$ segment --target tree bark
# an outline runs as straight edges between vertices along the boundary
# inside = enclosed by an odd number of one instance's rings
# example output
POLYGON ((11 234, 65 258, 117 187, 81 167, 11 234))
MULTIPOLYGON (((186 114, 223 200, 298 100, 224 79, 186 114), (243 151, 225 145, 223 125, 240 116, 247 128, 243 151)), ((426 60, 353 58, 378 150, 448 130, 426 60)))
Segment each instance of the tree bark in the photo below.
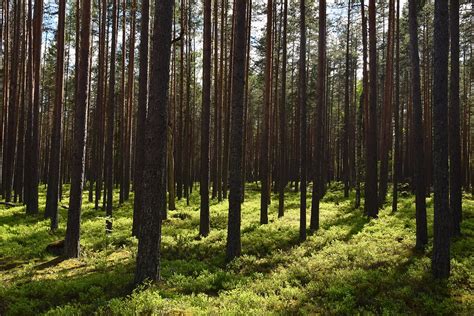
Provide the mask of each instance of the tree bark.
POLYGON ((365 211, 368 216, 373 218, 378 216, 377 182, 377 56, 376 33, 376 0, 369 0, 369 52, 370 82, 368 110, 367 134, 366 145, 367 150, 366 157, 366 177, 365 206, 365 211))
POLYGON ((420 74, 418 50, 417 17, 417 1, 410 0, 409 5, 409 21, 410 43, 410 56, 412 68, 413 104, 413 124, 414 128, 413 137, 413 142, 417 150, 417 154, 415 155, 414 176, 416 196, 416 230, 417 234, 416 247, 423 250, 427 242, 426 204, 425 195, 425 172, 423 146, 423 135, 422 110, 420 86, 420 74))
POLYGON ((306 164, 307 156, 307 120, 306 105, 307 101, 306 94, 306 5, 305 0, 300 0, 299 6, 300 12, 300 40, 299 63, 299 88, 300 128, 299 132, 300 154, 299 160, 300 166, 300 220, 299 237, 300 241, 306 240, 306 189, 307 168, 306 164))
POLYGON ((58 28, 57 39, 56 70, 55 86, 56 92, 55 96, 53 128, 52 133, 49 171, 48 172, 48 185, 45 214, 49 215, 51 219, 51 230, 56 230, 58 226, 58 212, 59 182, 59 178, 61 162, 60 158, 61 150, 61 137, 62 125, 63 107, 64 91, 63 87, 64 79, 64 35, 66 4, 66 0, 59 0, 59 7, 58 28))
POLYGON ((87 136, 86 132, 87 118, 87 105, 89 77, 89 66, 91 15, 91 4, 90 0, 82 0, 81 5, 80 33, 79 46, 80 48, 78 57, 77 90, 76 100, 74 112, 74 129, 73 152, 71 163, 71 184, 68 216, 65 241, 65 256, 69 258, 80 257, 80 222, 85 163, 85 145, 87 136))
POLYGON ((155 14, 151 56, 156 57, 151 64, 150 75, 149 105, 146 122, 145 141, 145 155, 143 175, 142 207, 143 221, 141 221, 140 236, 138 245, 137 262, 135 274, 135 283, 142 283, 146 280, 155 281, 160 280, 161 217, 166 208, 167 179, 166 174, 168 111, 169 74, 171 47, 173 0, 155 0, 155 14))
POLYGON ((139 56, 139 74, 138 101, 135 157, 134 188, 135 189, 134 206, 132 234, 135 236, 139 237, 139 231, 143 217, 142 211, 143 207, 142 195, 143 189, 143 178, 145 147, 144 143, 145 139, 146 118, 147 114, 148 88, 148 73, 149 19, 149 0, 143 0, 141 4, 141 22, 139 56))
POLYGON ((107 132, 105 152, 105 171, 106 179, 105 177, 106 187, 106 214, 107 218, 106 223, 106 230, 109 232, 112 228, 112 223, 111 219, 113 206, 113 180, 114 166, 113 162, 114 140, 115 110, 116 94, 115 90, 116 66, 116 53, 117 41, 118 19, 118 0, 113 0, 112 9, 112 28, 111 41, 110 64, 110 70, 108 90, 107 111, 107 117, 106 124, 107 132))
POLYGON ((453 220, 452 232, 454 236, 459 236, 461 232, 460 224, 462 219, 462 191, 461 187, 462 183, 461 160, 460 121, 459 96, 459 80, 460 82, 459 68, 459 0, 450 0, 450 16, 449 21, 450 25, 451 49, 451 65, 449 93, 449 144, 450 166, 450 203, 453 220))
POLYGON ((241 249, 240 227, 241 219, 242 168, 242 154, 243 144, 242 139, 243 135, 244 97, 244 91, 246 32, 246 12, 247 0, 235 0, 235 24, 233 36, 234 48, 232 58, 232 84, 231 107, 232 113, 230 141, 229 185, 230 183, 228 227, 226 253, 226 260, 229 261, 240 255, 241 249))
POLYGON ((201 198, 200 203, 200 219, 199 234, 206 237, 209 233, 210 228, 209 205, 209 173, 210 165, 209 156, 210 146, 210 112, 211 76, 211 0, 204 0, 204 13, 203 52, 203 77, 202 100, 201 125, 201 145, 200 194, 201 198))
POLYGON ((435 278, 447 278, 450 274, 450 224, 452 219, 449 207, 449 189, 448 150, 448 59, 449 49, 447 43, 449 42, 448 7, 448 1, 435 0, 434 33, 434 91, 433 116, 434 138, 433 146, 434 180, 434 222, 433 226, 434 230, 432 268, 432 273, 435 278))

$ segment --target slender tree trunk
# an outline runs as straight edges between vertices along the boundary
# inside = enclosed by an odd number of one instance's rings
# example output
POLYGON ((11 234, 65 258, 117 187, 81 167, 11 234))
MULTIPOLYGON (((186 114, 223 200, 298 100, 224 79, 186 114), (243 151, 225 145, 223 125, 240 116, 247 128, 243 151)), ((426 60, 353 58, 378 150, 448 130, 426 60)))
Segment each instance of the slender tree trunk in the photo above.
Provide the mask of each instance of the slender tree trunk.
POLYGON ((326 0, 319 0, 319 30, 318 53, 318 74, 319 78, 317 82, 316 120, 315 133, 315 155, 313 165, 313 185, 311 211, 310 230, 313 232, 319 229, 319 222, 320 200, 322 196, 324 181, 322 168, 325 168, 324 155, 323 147, 324 143, 323 139, 324 129, 323 125, 325 112, 324 110, 325 106, 326 74, 326 0))
POLYGON ((392 206, 392 212, 397 212, 398 204, 398 184, 401 173, 401 148, 400 141, 402 136, 400 126, 404 126, 403 123, 400 125, 400 0, 397 0, 397 6, 396 10, 397 14, 396 21, 396 55, 395 76, 396 80, 395 87, 394 119, 395 139, 394 149, 393 168, 393 183, 392 206))
POLYGON ((284 0, 283 7, 283 23, 282 46, 282 74, 281 95, 279 105, 279 138, 280 142, 279 165, 279 172, 278 187, 279 195, 278 216, 280 217, 284 216, 284 205, 285 189, 287 181, 286 154, 287 149, 286 138, 286 104, 287 100, 286 93, 287 69, 287 30, 288 0, 284 0))
POLYGON ((367 151, 366 156, 366 169, 365 212, 370 217, 378 217, 377 182, 377 100, 377 56, 376 33, 376 0, 369 0, 369 53, 370 61, 369 65, 370 69, 370 82, 368 110, 367 135, 366 141, 367 143, 366 147, 367 151))
POLYGON ((60 0, 59 5, 58 30, 57 39, 56 72, 55 84, 56 94, 55 93, 54 118, 51 145, 50 162, 48 174, 48 187, 45 214, 49 215, 51 219, 51 230, 56 230, 58 226, 58 214, 59 180, 60 168, 61 138, 64 92, 63 88, 64 78, 64 35, 66 4, 66 0, 60 0))
MULTIPOLYGON (((8 102, 6 142, 5 148, 6 152, 6 160, 4 163, 5 197, 6 202, 10 202, 12 200, 16 155, 18 115, 17 107, 19 107, 17 103, 18 83, 19 64, 20 64, 18 53, 20 46, 20 28, 21 24, 20 20, 21 14, 21 4, 20 0, 16 0, 13 4, 13 11, 14 17, 11 62, 11 68, 9 72, 9 92, 7 100, 8 102)), ((36 214, 38 209, 27 208, 27 213, 32 214, 36 214)))
POLYGON ((265 48, 266 49, 265 62, 265 85, 263 106, 264 108, 262 141, 261 146, 261 168, 260 172, 261 176, 261 195, 260 218, 260 224, 268 224, 268 206, 270 202, 270 157, 269 153, 270 149, 270 130, 271 108, 271 97, 272 75, 272 52, 273 48, 272 37, 273 15, 273 0, 268 0, 267 5, 266 45, 265 48))
POLYGON ((350 58, 349 51, 350 38, 351 8, 352 4, 351 0, 349 0, 347 11, 347 18, 346 41, 346 50, 345 73, 345 81, 344 104, 344 135, 342 139, 343 143, 343 171, 344 193, 344 197, 349 197, 350 183, 349 158, 349 139, 350 135, 349 126, 350 115, 349 104, 349 83, 350 71, 349 62, 350 58))
POLYGON ((78 54, 77 93, 74 114, 74 131, 73 152, 71 164, 71 185, 68 216, 65 243, 65 255, 69 258, 79 257, 80 253, 80 224, 83 184, 85 164, 85 149, 87 125, 87 105, 89 77, 89 65, 91 18, 91 4, 90 0, 82 0, 81 5, 80 34, 79 54, 78 54))
POLYGON ((209 233, 210 228, 209 205, 209 175, 210 163, 209 159, 210 143, 210 110, 211 78, 211 0, 205 0, 204 5, 204 13, 203 54, 203 78, 202 101, 201 126, 201 143, 200 194, 201 198, 200 207, 200 219, 199 234, 206 237, 209 233))
POLYGON ((414 137, 413 141, 417 151, 415 157, 414 176, 416 196, 416 211, 417 235, 416 248, 423 249, 427 242, 426 206, 425 194, 425 174, 423 146, 422 104, 421 103, 420 80, 420 74, 418 50, 417 19, 417 2, 414 0, 410 0, 409 5, 409 20, 410 42, 410 51, 412 70, 413 102, 414 137))
POLYGON ((148 95, 148 67, 149 23, 149 0, 143 0, 141 4, 141 22, 139 56, 139 76, 138 99, 137 121, 136 134, 135 161, 134 184, 135 193, 132 234, 138 237, 143 217, 142 211, 143 207, 142 195, 143 189, 143 178, 145 147, 145 134, 147 107, 148 95))
POLYGON ((234 49, 232 57, 232 86, 231 105, 232 114, 230 140, 230 158, 229 169, 230 173, 229 182, 230 186, 229 201, 228 231, 227 236, 226 260, 229 261, 240 255, 241 249, 240 229, 241 217, 242 170, 242 154, 243 144, 242 140, 243 134, 244 98, 245 53, 246 41, 246 12, 247 0, 235 0, 235 26, 233 35, 234 49))
POLYGON ((106 230, 109 231, 112 229, 112 223, 111 219, 113 206, 113 173, 114 169, 113 164, 114 139, 115 111, 115 102, 116 100, 115 87, 116 52, 117 42, 118 16, 118 0, 113 0, 112 13, 112 30, 110 60, 110 70, 108 90, 107 111, 107 133, 105 155, 106 179, 105 178, 106 186, 106 216, 108 217, 106 221, 106 230))
POLYGON ((395 9, 394 4, 394 0, 389 0, 389 13, 386 60, 383 96, 382 127, 381 156, 380 178, 379 193, 379 205, 381 208, 385 204, 388 185, 389 157, 389 153, 391 146, 392 134, 393 136, 392 127, 392 117, 393 113, 392 109, 393 89, 393 63, 394 41, 394 32, 395 22, 394 11, 395 9))
POLYGON ((105 54, 105 47, 107 11, 107 5, 105 0, 100 0, 99 5, 100 18, 99 29, 99 41, 98 64, 98 79, 97 86, 96 109, 96 143, 97 145, 95 155, 96 162, 94 167, 95 171, 95 179, 96 183, 95 192, 95 209, 98 209, 102 194, 104 158, 104 146, 105 138, 104 140, 105 117, 105 98, 106 82, 105 75, 106 71, 105 54))
POLYGON ((141 283, 146 280, 155 281, 160 280, 160 255, 161 233, 161 216, 166 209, 166 195, 167 191, 166 174, 168 107, 169 74, 171 47, 173 0, 156 0, 154 5, 155 13, 151 56, 155 56, 150 69, 150 85, 149 104, 146 122, 145 141, 145 157, 143 175, 142 208, 143 221, 141 221, 140 236, 138 245, 137 262, 135 274, 135 283, 141 283))
POLYGON ((306 101, 307 103, 306 94, 306 59, 306 5, 305 0, 300 0, 299 7, 300 5, 300 40, 299 63, 299 92, 300 124, 299 138, 300 146, 300 156, 299 158, 300 166, 300 222, 299 234, 300 242, 306 240, 306 189, 307 168, 306 164, 307 156, 307 124, 306 101))
POLYGON ((41 67, 42 31, 43 13, 43 0, 37 0, 34 7, 33 26, 33 74, 34 78, 33 95, 33 101, 31 141, 31 157, 29 162, 30 166, 29 171, 29 182, 30 180, 27 207, 27 213, 34 214, 38 214, 38 194, 39 172, 40 133, 39 119, 40 111, 40 102, 41 98, 40 93, 40 87, 41 75, 40 71, 41 67))
POLYGON ((245 80, 244 112, 244 123, 243 148, 242 185, 242 198, 241 202, 243 203, 245 199, 245 193, 247 168, 247 148, 249 129, 249 108, 250 104, 249 97, 249 83, 250 61, 251 31, 252 9, 252 0, 249 0, 247 7, 247 13, 246 20, 247 18, 246 51, 245 80))
POLYGON ((452 218, 449 207, 449 200, 448 139, 448 57, 449 50, 447 43, 449 42, 448 7, 448 1, 435 0, 434 33, 434 88, 433 93, 434 97, 433 112, 434 141, 433 144, 434 180, 434 222, 433 226, 434 230, 432 268, 434 278, 447 278, 450 274, 450 225, 452 218))
POLYGON ((126 118, 125 143, 124 160, 122 179, 124 186, 124 192, 123 197, 124 201, 128 201, 130 192, 131 164, 132 131, 132 113, 134 101, 134 74, 135 52, 136 8, 136 0, 133 0, 131 4, 131 24, 129 44, 129 51, 127 87, 126 118))
POLYGON ((451 65, 449 93, 449 134, 450 168, 450 204, 453 217, 453 226, 452 232, 455 237, 461 235, 460 225, 462 218, 462 191, 461 186, 462 182, 461 161, 460 121, 459 96, 459 80, 460 82, 459 70, 459 0, 450 0, 450 17, 449 21, 450 25, 451 49, 451 65))

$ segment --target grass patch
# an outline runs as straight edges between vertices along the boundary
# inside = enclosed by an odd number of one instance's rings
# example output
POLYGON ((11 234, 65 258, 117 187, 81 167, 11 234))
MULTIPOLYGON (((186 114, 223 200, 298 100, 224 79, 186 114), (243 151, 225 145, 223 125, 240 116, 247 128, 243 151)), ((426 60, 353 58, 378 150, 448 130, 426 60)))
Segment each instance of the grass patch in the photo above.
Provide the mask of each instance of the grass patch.
MULTIPOLYGON (((277 218, 277 197, 273 196, 269 212, 269 225, 259 225, 260 197, 255 184, 249 184, 242 210, 242 256, 227 265, 224 261, 228 204, 211 201, 211 234, 205 238, 198 238, 199 210, 198 188, 194 188, 188 207, 184 200, 177 202, 177 210, 170 211, 163 225, 162 252, 162 282, 137 289, 131 287, 135 265, 137 240, 131 236, 133 201, 114 206, 113 231, 108 237, 105 233, 105 213, 101 210, 94 210, 85 192, 81 234, 82 258, 63 261, 45 251, 47 244, 65 237, 66 210, 60 209, 58 230, 53 234, 49 231, 49 222, 41 216, 31 217, 25 215, 24 207, 0 208, 0 315, 75 315, 198 314, 463 314, 468 315, 474 312, 473 276, 474 256, 474 201, 470 195, 464 195, 463 236, 454 240, 452 247, 452 277, 446 281, 435 281, 430 274, 431 243, 423 254, 415 252, 414 197, 404 193, 399 202, 399 211, 393 215, 389 206, 381 210, 379 219, 369 220, 362 215, 362 209, 353 209, 353 195, 346 199, 339 184, 332 185, 321 203, 321 228, 301 244, 298 240, 299 214, 299 195, 290 190, 286 192, 285 217, 277 218)), ((433 214, 431 198, 428 198, 428 221, 431 239, 433 214)), ((40 191, 40 210, 44 209, 45 191, 40 191)), ((67 204, 67 195, 62 202, 67 204)))

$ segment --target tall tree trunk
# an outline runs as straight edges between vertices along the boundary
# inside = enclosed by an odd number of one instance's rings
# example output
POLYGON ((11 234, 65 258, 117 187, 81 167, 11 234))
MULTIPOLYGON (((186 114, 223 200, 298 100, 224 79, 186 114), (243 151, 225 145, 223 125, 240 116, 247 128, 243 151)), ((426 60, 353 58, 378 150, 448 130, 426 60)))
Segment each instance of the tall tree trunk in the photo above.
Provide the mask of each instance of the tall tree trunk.
POLYGON ((270 158, 269 154, 270 148, 270 130, 271 108, 272 67, 272 55, 273 47, 272 43, 273 9, 273 0, 267 0, 267 15, 265 55, 265 83, 263 107, 263 131, 261 141, 261 168, 260 172, 261 176, 261 195, 260 218, 260 224, 268 224, 268 206, 270 202, 270 158))
POLYGON ((283 7, 283 16, 282 53, 282 75, 281 94, 279 108, 279 139, 280 143, 279 164, 279 172, 278 187, 279 195, 278 216, 280 217, 284 216, 284 203, 285 189, 287 181, 286 153, 287 149, 286 140, 286 104, 287 100, 286 93, 287 69, 287 30, 288 0, 284 0, 283 7))
MULTIPOLYGON (((393 183, 392 206, 392 212, 397 212, 398 204, 398 184, 401 173, 401 146, 400 141, 402 136, 400 126, 403 126, 403 121, 400 125, 400 0, 397 0, 396 13, 397 11, 396 24, 396 50, 395 54, 396 62, 395 76, 396 80, 395 87, 394 119, 395 139, 393 161, 393 183)), ((402 114, 403 117, 403 111, 402 114)))
POLYGON ((325 166, 324 152, 323 148, 324 144, 323 138, 324 130, 323 123, 324 125, 325 105, 326 75, 326 0, 319 0, 319 30, 318 53, 318 73, 319 79, 317 82, 316 120, 315 133, 315 155, 313 165, 313 185, 311 210, 310 229, 313 232, 319 229, 319 215, 320 207, 319 203, 323 193, 323 186, 325 181, 322 170, 325 166))
POLYGON ((460 225, 462 218, 462 196, 461 181, 462 177, 461 168, 461 152, 460 129, 459 89, 459 80, 460 82, 459 70, 459 0, 450 0, 450 16, 449 21, 450 25, 451 49, 451 65, 449 93, 450 98, 449 106, 449 134, 450 168, 450 204, 453 220, 452 232, 455 237, 461 235, 460 225))
POLYGON ((113 170, 114 172, 113 159, 114 144, 115 106, 116 97, 115 88, 115 80, 116 76, 115 72, 116 66, 117 28, 118 30, 118 0, 113 0, 112 13, 112 27, 110 61, 110 70, 108 90, 107 111, 107 133, 105 153, 105 172, 106 176, 105 180, 106 184, 106 214, 107 218, 106 223, 106 230, 109 231, 112 229, 112 223, 111 219, 113 206, 113 170))
POLYGON ((350 38, 351 8, 352 4, 351 0, 349 0, 347 11, 347 21, 346 38, 346 42, 345 81, 344 104, 344 134, 342 139, 343 143, 343 171, 344 193, 344 197, 349 197, 350 182, 349 159, 349 139, 350 135, 349 126, 350 115, 349 104, 349 85, 350 69, 349 65, 350 57, 349 52, 350 38))
POLYGON ((200 204, 200 219, 199 234, 206 237, 209 233, 210 228, 209 207, 209 175, 210 163, 209 159, 210 143, 210 110, 211 78, 211 0, 205 0, 204 5, 204 13, 203 52, 203 77, 202 100, 201 127, 201 147, 200 190, 201 201, 200 204))
POLYGON ((59 5, 58 30, 57 37, 56 71, 55 86, 56 91, 54 109, 54 118, 51 143, 50 164, 48 174, 48 185, 45 214, 49 215, 51 219, 51 230, 57 229, 58 225, 58 217, 59 178, 60 170, 61 138, 62 124, 64 89, 63 91, 64 75, 64 47, 66 0, 60 0, 59 5))
POLYGON ((300 156, 299 158, 300 166, 300 222, 299 234, 300 242, 306 240, 306 189, 307 168, 306 164, 307 156, 307 121, 306 104, 307 100, 306 95, 306 5, 305 0, 300 0, 299 7, 300 5, 300 40, 299 63, 299 92, 300 126, 299 136, 300 148, 300 156))
POLYGON ((228 232, 227 235, 226 260, 229 261, 240 255, 241 249, 240 227, 241 219, 242 168, 243 130, 244 102, 244 86, 246 43, 246 12, 247 0, 235 0, 235 24, 233 36, 233 43, 234 48, 232 58, 232 84, 231 107, 232 113, 230 140, 230 158, 229 169, 230 173, 229 182, 230 186, 229 201, 228 232))
POLYGON ((27 213, 34 214, 38 214, 38 194, 39 172, 40 131, 39 119, 40 111, 40 101, 41 99, 40 90, 41 72, 40 74, 41 64, 42 34, 43 10, 43 0, 37 0, 34 7, 33 26, 33 74, 34 78, 33 95, 32 127, 31 136, 31 157, 29 163, 30 166, 29 171, 29 190, 27 203, 27 213))
POLYGON ((135 275, 135 283, 141 283, 146 280, 155 281, 160 280, 160 255, 161 233, 161 216, 166 209, 166 195, 167 191, 166 174, 168 107, 169 73, 171 49, 171 44, 173 1, 169 0, 155 0, 155 14, 151 56, 156 57, 151 64, 150 77, 149 104, 146 122, 145 141, 145 157, 143 175, 142 208, 143 220, 141 224, 135 275))
POLYGON ((107 7, 106 0, 100 0, 99 5, 100 18, 99 31, 98 73, 96 105, 96 143, 97 145, 95 155, 96 162, 95 165, 95 178, 96 184, 95 191, 96 189, 95 198, 95 209, 98 209, 102 194, 104 158, 104 149, 105 109, 106 80, 105 75, 107 67, 105 61, 106 50, 105 46, 107 25, 106 26, 107 16, 107 7))
MULTIPOLYGON (((6 143, 5 147, 6 153, 6 160, 4 164, 5 182, 5 198, 6 202, 10 202, 12 199, 14 174, 16 157, 17 130, 18 114, 17 107, 19 107, 17 103, 18 83, 19 64, 20 64, 18 53, 20 46, 20 28, 21 24, 20 20, 21 14, 21 4, 20 0, 15 0, 13 7, 14 20, 13 25, 13 33, 11 61, 11 68, 9 72, 9 85, 8 102, 7 123, 6 143)), ((27 213, 32 214, 36 214, 38 209, 27 208, 27 213)))
POLYGON ((377 56, 376 33, 376 0, 369 0, 369 53, 370 81, 368 110, 367 135, 366 141, 367 143, 366 147, 367 151, 366 156, 366 169, 365 212, 370 217, 378 217, 377 182, 377 56))
POLYGON ((132 136, 132 113, 134 106, 134 74, 135 52, 135 41, 136 19, 136 0, 133 0, 131 4, 131 19, 130 23, 131 27, 130 31, 129 48, 128 73, 127 83, 126 120, 125 140, 124 161, 122 179, 124 186, 124 192, 123 197, 125 201, 129 201, 131 170, 131 158, 132 136))
POLYGON ((426 206, 425 194, 425 172, 423 146, 423 135, 422 110, 420 86, 420 74, 418 50, 417 17, 417 0, 409 0, 409 21, 410 43, 410 54, 412 69, 413 103, 413 124, 414 128, 413 137, 413 141, 414 145, 417 149, 417 153, 415 157, 414 176, 416 196, 416 215, 417 233, 416 248, 423 249, 427 242, 426 206))
POLYGON ((68 216, 65 241, 65 255, 69 258, 79 257, 80 253, 80 224, 83 184, 85 164, 85 151, 87 123, 87 105, 89 77, 89 65, 91 18, 91 4, 90 0, 82 0, 81 5, 80 34, 79 45, 77 83, 77 92, 74 113, 74 129, 73 152, 71 164, 71 184, 68 216))
POLYGON ((149 28, 149 0, 143 0, 141 4, 141 22, 139 56, 139 76, 138 99, 137 121, 136 134, 134 186, 135 191, 132 234, 138 237, 143 217, 142 213, 143 205, 142 197, 143 195, 143 179, 145 147, 145 133, 148 97, 148 72, 149 28))
POLYGON ((393 132, 392 131, 392 117, 393 113, 392 110, 393 88, 393 63, 394 41, 394 29, 395 25, 394 6, 394 0, 389 0, 389 13, 386 60, 383 96, 382 125, 382 138, 380 151, 381 153, 380 181, 379 190, 379 205, 381 208, 385 204, 388 185, 389 158, 389 154, 393 132))
POLYGON ((448 135, 448 57, 449 49, 447 43, 449 42, 448 7, 448 1, 435 0, 434 33, 434 88, 433 93, 434 97, 433 112, 434 142, 433 141, 434 185, 434 232, 432 266, 432 270, 434 278, 447 278, 450 274, 450 230, 451 216, 449 206, 448 135))

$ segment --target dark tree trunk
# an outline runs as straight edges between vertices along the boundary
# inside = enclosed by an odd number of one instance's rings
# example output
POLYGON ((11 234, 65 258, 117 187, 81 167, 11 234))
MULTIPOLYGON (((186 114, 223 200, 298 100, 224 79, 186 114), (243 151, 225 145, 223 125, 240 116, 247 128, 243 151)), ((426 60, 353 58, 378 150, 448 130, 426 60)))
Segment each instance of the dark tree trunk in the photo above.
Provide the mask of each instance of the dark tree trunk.
POLYGON ((150 81, 149 104, 146 122, 145 139, 145 156, 143 173, 142 210, 143 219, 140 223, 140 236, 138 245, 137 262, 135 274, 135 283, 139 284, 147 280, 156 281, 160 280, 160 255, 161 233, 161 216, 166 210, 167 179, 166 174, 168 114, 169 71, 170 63, 173 5, 174 1, 168 0, 156 0, 154 5, 155 9, 155 15, 153 31, 152 50, 151 54, 154 58, 150 70, 150 81))
POLYGON ((313 181, 312 202, 311 209, 310 230, 313 232, 319 229, 319 223, 320 201, 325 180, 324 181, 322 170, 325 166, 324 152, 323 148, 324 144, 324 120, 325 110, 326 70, 326 0, 319 0, 319 30, 318 53, 318 74, 319 78, 317 82, 316 124, 315 129, 315 155, 313 165, 313 175, 314 179, 313 181))
MULTIPOLYGON (((7 123, 6 143, 5 147, 6 153, 3 172, 5 173, 4 180, 5 198, 6 202, 10 202, 12 199, 16 153, 18 120, 17 101, 16 97, 18 92, 18 87, 19 57, 17 53, 20 47, 20 28, 21 24, 20 20, 21 12, 21 1, 15 0, 13 7, 14 18, 13 41, 11 59, 11 68, 9 72, 9 89, 7 101, 8 101, 7 123)), ((36 214, 38 211, 27 207, 27 213, 32 214, 36 214)), ((7 21, 8 24, 11 21, 7 21)))
POLYGON ((455 237, 461 235, 460 225, 462 218, 462 196, 461 183, 462 179, 461 166, 461 153, 460 130, 459 88, 459 80, 460 82, 459 70, 459 0, 450 0, 450 16, 449 21, 450 25, 451 47, 451 67, 449 93, 450 99, 449 106, 449 138, 450 172, 450 204, 453 220, 452 232, 455 237))
POLYGON ((41 63, 42 28, 43 16, 43 0, 37 0, 34 7, 33 26, 33 74, 34 78, 33 95, 32 120, 31 141, 31 154, 29 164, 29 185, 28 200, 26 201, 27 209, 27 213, 32 214, 38 214, 38 194, 39 172, 40 131, 39 121, 40 109, 40 99, 41 101, 40 89, 41 73, 40 75, 41 63))
POLYGON ((118 18, 118 0, 113 0, 112 13, 112 28, 111 41, 110 64, 110 70, 108 90, 107 111, 107 125, 106 123, 107 132, 105 154, 105 171, 106 179, 105 177, 106 189, 106 214, 107 218, 106 223, 106 230, 109 231, 112 229, 112 223, 111 219, 113 206, 113 176, 114 170, 113 155, 114 147, 115 103, 116 99, 115 90, 115 84, 116 54, 117 40, 118 18))
POLYGON ((287 100, 286 93, 287 65, 287 26, 288 4, 288 0, 284 0, 283 9, 283 23, 282 46, 283 51, 282 54, 282 72, 281 97, 279 107, 279 138, 280 142, 279 165, 279 174, 278 185, 279 195, 278 216, 280 217, 284 216, 284 193, 287 181, 287 173, 286 154, 287 150, 286 137, 286 104, 287 100))
POLYGON ((105 99, 106 81, 105 77, 106 69, 105 57, 106 51, 105 45, 107 25, 106 26, 107 16, 107 5, 105 0, 100 0, 100 22, 99 35, 98 72, 97 92, 96 103, 96 143, 97 145, 95 155, 96 162, 94 167, 95 171, 96 190, 95 195, 95 209, 98 209, 102 194, 104 158, 104 146, 105 138, 104 140, 105 118, 105 99))
POLYGON ((229 182, 230 186, 229 201, 228 232, 227 237, 226 256, 227 262, 240 255, 241 249, 240 227, 241 219, 242 170, 242 154, 243 144, 242 140, 243 134, 244 98, 244 89, 246 42, 246 12, 247 0, 235 0, 235 24, 233 36, 234 49, 232 59, 232 66, 233 70, 232 75, 231 114, 232 118, 231 122, 230 145, 229 182))
POLYGON ((450 274, 450 224, 452 219, 449 207, 449 194, 448 147, 448 62, 449 44, 448 5, 448 1, 440 0, 435 0, 434 33, 434 84, 433 89, 434 100, 433 107, 433 125, 434 135, 433 139, 434 187, 434 232, 432 266, 432 271, 435 278, 447 278, 450 274))
POLYGON ((370 85, 369 92, 370 92, 368 108, 368 114, 366 147, 367 151, 366 156, 365 211, 369 217, 378 217, 377 184, 377 60, 376 25, 376 0, 369 0, 369 49, 370 85))
POLYGON ((401 137, 401 131, 400 126, 403 126, 403 124, 400 125, 400 26, 400 0, 397 0, 397 5, 396 10, 397 14, 396 21, 396 48, 395 55, 396 53, 395 78, 396 78, 395 87, 394 120, 395 138, 393 162, 393 183, 392 206, 392 212, 397 212, 398 204, 398 184, 401 173, 401 147, 400 143, 401 137))
POLYGON ((392 130, 392 117, 393 113, 392 109, 393 89, 393 63, 394 41, 394 29, 395 25, 394 10, 394 0, 389 0, 389 9, 388 32, 385 73, 384 83, 383 98, 382 123, 382 136, 380 152, 381 160, 380 172, 379 199, 379 206, 382 208, 386 201, 386 196, 388 187, 389 155, 393 133, 392 130))
POLYGON ((266 45, 265 48, 266 52, 265 59, 265 83, 263 107, 264 107, 263 126, 263 131, 261 141, 261 168, 260 172, 261 176, 261 194, 260 217, 260 224, 268 224, 268 206, 270 202, 270 141, 270 130, 271 108, 272 67, 272 37, 273 15, 273 0, 268 0, 267 5, 266 45))
POLYGON ((87 115, 87 107, 89 76, 89 64, 91 17, 91 4, 90 0, 82 0, 81 5, 80 34, 79 45, 77 83, 77 92, 74 113, 74 126, 73 151, 71 163, 71 183, 69 207, 65 243, 65 256, 69 258, 79 257, 80 253, 80 222, 85 163, 85 154, 87 115))
POLYGON ((345 68, 345 81, 344 104, 344 126, 343 130, 344 134, 342 139, 343 143, 343 171, 344 193, 344 197, 349 197, 350 183, 349 156, 349 139, 350 135, 349 126, 350 115, 349 104, 349 88, 350 66, 349 68, 350 60, 349 50, 350 40, 351 7, 352 3, 351 0, 349 0, 347 11, 346 45, 345 68))
POLYGON ((143 181, 143 175, 145 148, 144 144, 145 138, 145 132, 147 110, 148 92, 148 60, 149 32, 149 0, 143 0, 141 7, 141 22, 139 56, 139 72, 138 103, 137 118, 135 160, 134 185, 135 194, 134 201, 133 223, 132 234, 135 236, 139 236, 139 230, 141 226, 141 222, 143 217, 142 213, 143 201, 142 203, 143 181))
POLYGON ((210 163, 209 159, 210 143, 210 109, 211 77, 211 0, 205 0, 204 5, 204 13, 203 54, 203 77, 202 100, 201 127, 201 147, 200 190, 201 201, 200 204, 200 219, 199 234, 206 237, 209 233, 210 228, 209 207, 209 175, 210 163))
POLYGON ((413 141, 414 145, 417 149, 417 154, 415 155, 414 176, 416 196, 416 236, 417 234, 416 247, 423 250, 427 242, 426 204, 425 195, 425 172, 423 146, 423 135, 422 110, 420 86, 420 74, 418 50, 417 17, 417 0, 409 0, 409 21, 410 43, 410 55, 412 70, 413 102, 413 123, 414 128, 413 137, 413 141))
POLYGON ((60 168, 61 138, 63 107, 64 59, 64 33, 66 5, 66 0, 60 0, 59 5, 58 30, 57 37, 56 71, 55 86, 56 92, 55 97, 53 126, 51 143, 50 162, 48 174, 48 186, 45 212, 51 219, 51 230, 57 229, 58 225, 58 214, 59 182, 60 168))
POLYGON ((306 196, 307 190, 306 186, 307 170, 306 162, 307 158, 307 124, 306 101, 307 103, 306 94, 306 18, 306 7, 305 0, 300 0, 300 40, 299 63, 299 92, 300 126, 299 136, 300 150, 300 156, 299 158, 300 166, 300 222, 299 234, 300 242, 306 240, 306 196))

